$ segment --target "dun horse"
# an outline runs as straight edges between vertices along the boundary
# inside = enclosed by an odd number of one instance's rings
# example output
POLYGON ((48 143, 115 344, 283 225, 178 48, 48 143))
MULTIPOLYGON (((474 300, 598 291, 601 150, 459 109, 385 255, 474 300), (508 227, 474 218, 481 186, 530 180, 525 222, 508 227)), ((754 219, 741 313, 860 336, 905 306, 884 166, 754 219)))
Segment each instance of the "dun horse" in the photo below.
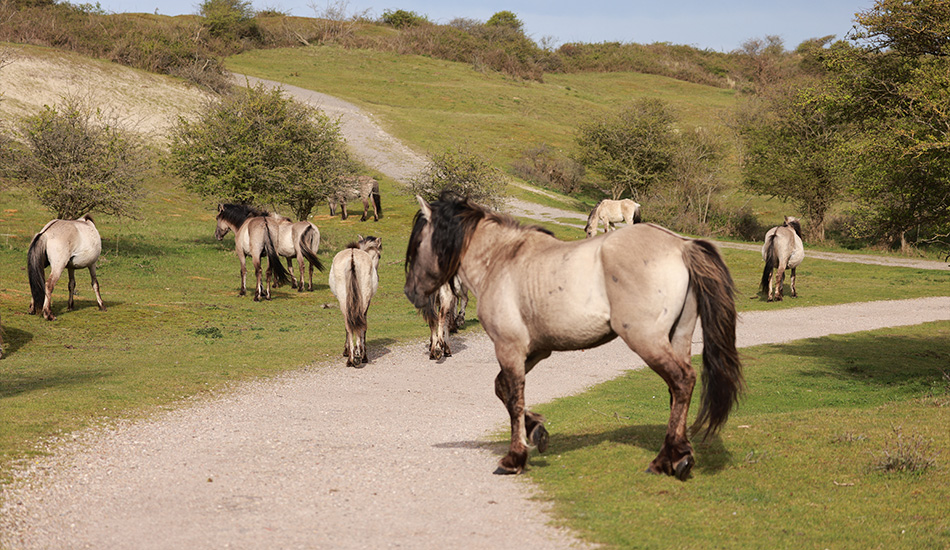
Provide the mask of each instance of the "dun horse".
POLYGON ((605 232, 615 229, 615 223, 624 222, 629 225, 641 222, 640 204, 630 199, 612 200, 606 199, 599 202, 591 212, 584 230, 589 238, 596 235, 598 230, 598 224, 603 224, 605 232))
POLYGON ((293 222, 290 218, 271 213, 271 218, 278 223, 278 237, 276 245, 278 255, 287 258, 287 266, 290 273, 292 288, 296 288, 300 292, 304 291, 304 266, 305 260, 309 262, 309 290, 313 291, 313 271, 315 266, 321 273, 325 268, 317 256, 320 240, 319 229, 312 223, 308 221, 293 222), (293 278, 293 258, 297 258, 299 277, 293 278))
POLYGON ((591 348, 619 337, 668 383, 671 409, 665 440, 647 471, 668 474, 685 481, 695 463, 687 432, 687 415, 696 375, 690 361, 692 336, 697 319, 703 320, 703 387, 699 413, 692 429, 714 434, 725 422, 742 386, 741 367, 735 345, 736 316, 733 281, 716 247, 707 241, 683 238, 655 225, 641 224, 625 227, 596 238, 563 243, 541 228, 521 226, 512 218, 488 210, 468 201, 445 194, 430 205, 417 196, 420 206, 407 248, 405 294, 416 307, 423 307, 429 295, 457 274, 478 298, 478 319, 493 342, 501 370, 495 380, 495 393, 509 411, 512 435, 508 453, 500 460, 496 474, 520 474, 527 465, 529 439, 543 453, 549 440, 543 417, 525 408, 524 390, 525 374, 554 351, 591 348))
POLYGON ((422 314, 430 328, 430 359, 438 360, 452 355, 450 347, 447 341, 447 334, 456 333, 465 323, 465 310, 468 300, 468 292, 457 275, 450 281, 440 286, 438 290, 430 295, 427 300, 426 306, 422 308, 422 314))
POLYGON ((69 294, 67 310, 74 310, 74 292, 76 283, 74 274, 75 268, 89 268, 93 290, 100 310, 107 311, 101 296, 96 273, 96 264, 101 252, 101 239, 91 216, 86 215, 76 220, 53 220, 47 223, 40 232, 35 235, 28 250, 28 274, 31 290, 30 314, 35 314, 39 309, 47 320, 56 320, 51 310, 51 296, 55 285, 59 279, 64 268, 68 270, 68 284, 69 294), (49 278, 44 279, 46 265, 51 267, 49 278))
POLYGON ((782 300, 785 270, 790 268, 791 297, 797 297, 796 282, 796 268, 804 260, 804 250, 801 235, 801 228, 800 221, 794 217, 786 216, 783 225, 771 228, 766 234, 765 241, 762 248, 762 256, 765 263, 759 290, 766 295, 769 302, 782 300))
POLYGON ((366 221, 370 207, 372 207, 374 221, 378 221, 382 214, 381 199, 378 180, 369 176, 352 176, 345 179, 342 186, 335 194, 331 195, 328 202, 330 215, 334 217, 337 206, 341 208, 341 219, 348 219, 347 202, 355 201, 358 197, 362 201, 364 208, 363 214, 360 221, 366 221))
POLYGON ((382 247, 380 238, 369 236, 349 244, 347 248, 337 253, 332 262, 329 274, 329 284, 331 292, 337 297, 344 320, 346 339, 343 354, 347 359, 347 366, 359 367, 368 362, 366 350, 367 315, 370 302, 378 288, 378 268, 382 247))
POLYGON ((239 259, 241 270, 241 287, 239 295, 244 296, 246 292, 246 256, 251 256, 255 271, 256 285, 254 301, 271 298, 270 288, 272 277, 276 286, 290 282, 292 276, 283 266, 277 253, 275 243, 279 238, 279 222, 271 217, 268 213, 246 205, 226 204, 219 204, 215 236, 220 242, 230 230, 235 234, 235 252, 239 259), (266 276, 266 290, 262 281, 261 257, 266 254, 268 261, 268 268, 266 276))

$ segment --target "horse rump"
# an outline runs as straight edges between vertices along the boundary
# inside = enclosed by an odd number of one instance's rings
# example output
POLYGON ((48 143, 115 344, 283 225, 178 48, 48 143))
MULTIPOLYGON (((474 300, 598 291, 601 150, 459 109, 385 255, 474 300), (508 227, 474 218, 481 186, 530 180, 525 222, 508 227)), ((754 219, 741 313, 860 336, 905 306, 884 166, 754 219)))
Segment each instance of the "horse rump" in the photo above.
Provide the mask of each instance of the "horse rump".
POLYGON ((264 249, 268 259, 268 271, 274 276, 275 286, 280 286, 288 284, 292 281, 292 275, 283 265, 279 255, 271 237, 269 225, 265 217, 264 224, 264 249))
POLYGON ((29 311, 30 314, 34 314, 41 310, 44 306, 46 295, 45 272, 45 268, 50 265, 46 251, 46 240, 45 231, 35 235, 28 250, 28 263, 27 268, 32 300, 29 311))
POLYGON ((317 256, 317 250, 312 246, 313 238, 315 231, 313 226, 308 226, 301 235, 300 240, 300 245, 301 251, 305 259, 309 262, 321 272, 324 272, 324 266, 317 256))

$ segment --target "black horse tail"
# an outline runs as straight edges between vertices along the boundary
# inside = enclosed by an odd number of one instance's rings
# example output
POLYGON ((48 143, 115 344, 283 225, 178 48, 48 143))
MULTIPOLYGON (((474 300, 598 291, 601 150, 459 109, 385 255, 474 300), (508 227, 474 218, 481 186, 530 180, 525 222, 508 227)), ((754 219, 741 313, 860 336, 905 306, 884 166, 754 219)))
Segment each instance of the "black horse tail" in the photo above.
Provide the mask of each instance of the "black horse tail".
POLYGON ((639 206, 635 209, 633 217, 633 222, 634 224, 643 222, 642 221, 642 219, 641 210, 639 206))
POLYGON ((311 225, 306 228, 300 237, 300 247, 304 257, 315 267, 320 271, 324 271, 324 266, 317 256, 317 249, 313 247, 313 239, 315 234, 314 227, 311 225))
POLYGON ((49 264, 46 251, 47 239, 44 231, 35 235, 28 250, 28 275, 33 303, 33 309, 30 313, 37 313, 41 311, 44 306, 46 296, 45 273, 45 269, 49 264))
POLYGON ((374 201, 378 217, 381 218, 383 217, 383 213, 381 203, 381 195, 377 187, 373 189, 372 196, 373 201, 374 201))
POLYGON ((702 390, 700 408, 692 428, 695 433, 705 428, 704 438, 717 431, 725 423, 732 408, 737 402, 743 386, 741 364, 736 347, 736 331, 737 315, 735 307, 735 287, 727 266, 713 244, 702 240, 693 240, 684 250, 683 255, 697 301, 703 334, 703 361, 702 390))
POLYGON ((354 252, 351 251, 350 269, 347 275, 347 311, 345 317, 347 328, 350 332, 358 334, 365 330, 367 326, 366 312, 362 307, 361 291, 356 270, 354 252))
POLYGON ((264 226, 264 247, 268 260, 268 269, 274 277, 276 287, 290 283, 292 279, 290 272, 284 267, 278 254, 270 233, 270 228, 265 217, 264 226))
POLYGON ((774 233, 766 239, 765 247, 766 255, 765 264, 760 284, 760 292, 768 292, 773 269, 777 269, 779 264, 779 260, 776 254, 774 245, 775 235, 774 233))

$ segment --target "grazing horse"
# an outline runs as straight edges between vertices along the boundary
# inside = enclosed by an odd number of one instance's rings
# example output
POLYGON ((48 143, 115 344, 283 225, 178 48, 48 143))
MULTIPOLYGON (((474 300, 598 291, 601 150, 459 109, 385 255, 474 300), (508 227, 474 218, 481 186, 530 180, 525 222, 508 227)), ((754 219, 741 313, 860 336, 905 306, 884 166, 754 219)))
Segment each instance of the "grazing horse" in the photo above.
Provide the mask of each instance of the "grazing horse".
POLYGON ((641 222, 640 204, 630 199, 612 200, 606 199, 599 202, 591 212, 584 230, 589 238, 597 234, 599 223, 603 225, 605 232, 616 229, 614 224, 622 221, 629 225, 641 222))
POLYGON ((76 283, 74 274, 75 268, 89 268, 93 290, 100 310, 107 311, 101 296, 96 273, 96 263, 101 252, 101 239, 93 220, 88 214, 76 220, 53 220, 47 223, 40 232, 35 235, 28 250, 28 274, 31 290, 30 314, 34 314, 41 309, 44 317, 51 321, 56 319, 51 310, 51 294, 65 267, 68 271, 69 282, 68 284, 69 294, 67 310, 74 310, 74 292, 76 283), (44 280, 45 266, 51 266, 50 276, 44 280))
POLYGON ((786 216, 783 225, 771 228, 766 234, 762 250, 762 256, 765 264, 760 285, 760 291, 766 294, 768 302, 781 301, 783 297, 784 273, 787 268, 791 270, 791 297, 797 297, 796 282, 796 269, 801 263, 804 258, 804 250, 801 235, 801 227, 800 222, 796 217, 786 216))
POLYGON ((324 270, 324 266, 317 256, 320 240, 319 229, 312 223, 308 221, 293 222, 290 218, 271 213, 271 217, 278 225, 278 235, 276 246, 278 255, 287 259, 287 266, 290 273, 292 288, 296 288, 301 293, 304 289, 304 267, 305 259, 309 262, 309 290, 313 291, 313 271, 315 266, 320 273, 324 270), (293 258, 297 258, 299 278, 293 278, 293 258))
POLYGON ((367 221, 369 207, 372 206, 374 222, 378 220, 382 215, 381 199, 378 180, 369 176, 349 176, 344 178, 342 186, 333 194, 329 198, 328 202, 330 215, 334 217, 337 206, 341 208, 341 219, 346 220, 348 216, 346 204, 358 198, 362 200, 364 210, 360 221, 367 221))
POLYGON ((430 205, 418 196, 419 208, 407 247, 405 294, 416 307, 423 307, 428 296, 456 274, 476 294, 479 320, 492 341, 501 370, 495 381, 495 393, 509 411, 512 435, 508 453, 500 461, 496 474, 517 474, 527 466, 529 438, 541 453, 547 448, 548 436, 543 417, 525 408, 524 392, 525 374, 554 351, 583 349, 597 346, 619 337, 666 381, 670 392, 670 415, 665 439, 648 472, 669 474, 685 481, 695 461, 687 433, 687 415, 696 375, 691 365, 691 341, 697 318, 703 321, 703 391, 694 431, 705 429, 706 436, 717 431, 726 420, 742 386, 741 366, 735 344, 736 313, 732 278, 716 247, 707 241, 687 239, 655 225, 641 224, 625 227, 596 238, 570 242, 561 241, 542 228, 522 226, 512 218, 445 193, 430 205))
POLYGON ((244 296, 246 292, 246 256, 251 256, 255 271, 256 285, 254 301, 271 298, 271 279, 277 287, 290 282, 292 275, 283 267, 275 245, 279 237, 279 222, 266 212, 244 204, 219 204, 215 237, 219 242, 231 230, 235 235, 235 252, 239 260, 241 269, 241 287, 239 295, 244 296), (266 291, 262 282, 261 257, 266 254, 268 261, 268 267, 266 277, 266 291))
POLYGON ((367 315, 370 302, 378 288, 378 268, 382 247, 380 238, 368 236, 348 245, 347 248, 337 253, 332 262, 329 274, 329 284, 331 292, 337 297, 344 319, 346 338, 343 356, 347 358, 347 366, 359 367, 368 362, 366 350, 367 315))
POLYGON ((460 278, 456 276, 450 281, 440 286, 438 290, 430 295, 421 311, 430 328, 430 359, 437 360, 453 355, 446 339, 447 333, 455 333, 464 325, 465 309, 468 301, 467 290, 461 282, 460 278))

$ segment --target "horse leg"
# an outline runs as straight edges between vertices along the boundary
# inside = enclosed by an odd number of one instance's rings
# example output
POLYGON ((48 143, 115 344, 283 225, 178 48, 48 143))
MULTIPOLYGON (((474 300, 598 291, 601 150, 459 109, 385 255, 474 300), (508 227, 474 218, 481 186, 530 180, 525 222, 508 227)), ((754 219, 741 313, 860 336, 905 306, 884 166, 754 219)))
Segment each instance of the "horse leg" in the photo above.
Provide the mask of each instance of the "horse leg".
POLYGON ((364 208, 363 214, 362 215, 360 219, 360 221, 365 221, 368 217, 369 203, 367 199, 363 198, 362 200, 364 208))
POLYGON ((260 257, 252 258, 252 263, 255 271, 256 283, 256 287, 255 292, 254 301, 261 301, 263 294, 262 276, 261 259, 260 257))
POLYGON ((500 460, 494 473, 501 475, 517 474, 522 473, 527 463, 528 451, 526 436, 524 392, 524 372, 522 368, 501 363, 501 370, 495 380, 495 393, 504 404, 509 413, 511 425, 511 439, 508 453, 500 460))
POLYGON ((308 290, 312 292, 314 290, 313 281, 313 272, 314 268, 313 263, 308 263, 309 282, 308 285, 309 286, 308 290))
POLYGON ((796 282, 796 268, 791 268, 790 282, 791 288, 791 297, 797 297, 796 282))
POLYGON ((243 254, 239 256, 240 264, 240 272, 241 284, 239 294, 239 296, 246 296, 246 274, 247 276, 246 259, 243 254))
POLYGON ((106 307, 101 296, 100 289, 96 273, 95 265, 93 263, 89 268, 91 280, 91 284, 94 291, 99 308, 100 311, 107 311, 106 307))
POLYGON ((675 356, 670 348, 650 355, 649 359, 644 358, 650 367, 662 377, 667 384, 671 398, 670 414, 665 439, 657 456, 650 464, 647 471, 651 473, 673 475, 682 480, 686 480, 694 463, 692 448, 686 432, 687 417, 696 375, 689 361, 675 356))
POLYGON ((781 301, 783 298, 784 276, 785 268, 784 264, 778 267, 774 276, 775 282, 775 289, 774 301, 781 301))
POLYGON ((361 332, 359 339, 360 350, 361 354, 361 360, 363 364, 368 363, 368 355, 366 349, 367 328, 364 328, 361 332))
POLYGON ((51 267, 51 272, 49 278, 46 279, 44 303, 42 307, 43 317, 49 321, 53 321, 57 318, 52 314, 51 307, 51 297, 55 286, 62 273, 62 267, 51 267))
MULTIPOLYGON (((292 257, 287 257, 286 262, 288 267, 288 271, 290 274, 292 284, 291 288, 293 289, 298 288, 298 280, 294 278, 293 272, 293 268, 292 257)), ((301 267, 301 278, 302 276, 302 265, 301 267)))
POLYGON ((75 268, 67 265, 68 281, 68 296, 67 311, 74 311, 74 295, 76 283, 75 278, 75 268))

